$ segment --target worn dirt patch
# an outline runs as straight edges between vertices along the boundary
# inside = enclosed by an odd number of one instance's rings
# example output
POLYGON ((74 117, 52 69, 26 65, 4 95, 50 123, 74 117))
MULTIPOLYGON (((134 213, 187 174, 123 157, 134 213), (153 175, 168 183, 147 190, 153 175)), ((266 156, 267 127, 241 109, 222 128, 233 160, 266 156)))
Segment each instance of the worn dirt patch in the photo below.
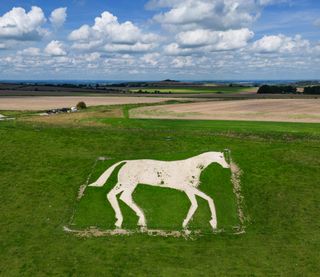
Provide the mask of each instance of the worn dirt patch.
POLYGON ((301 122, 309 122, 320 123, 320 99, 260 99, 258 100, 247 100, 225 101, 211 101, 194 103, 190 103, 167 105, 160 106, 144 107, 131 110, 130 116, 134 118, 156 118, 179 119, 200 119, 233 120, 268 121, 301 122))
POLYGON ((152 103, 162 102, 170 100, 179 100, 176 98, 170 98, 148 97, 113 97, 103 96, 99 97, 85 96, 54 96, 50 97, 0 97, 0 110, 42 110, 59 108, 75 106, 78 102, 83 101, 89 106, 108 105, 133 104, 152 103))
MULTIPOLYGON (((137 234, 145 234, 149 236, 171 237, 180 238, 191 239, 195 236, 199 236, 201 233, 201 231, 188 231, 190 230, 174 231, 163 230, 151 229, 143 228, 135 230, 116 229, 108 230, 100 230, 95 227, 91 227, 85 230, 73 230, 66 226, 62 228, 66 233, 71 233, 79 237, 83 237, 87 238, 94 237, 117 236, 127 236, 137 234)), ((221 231, 217 231, 213 233, 218 233, 221 231)))

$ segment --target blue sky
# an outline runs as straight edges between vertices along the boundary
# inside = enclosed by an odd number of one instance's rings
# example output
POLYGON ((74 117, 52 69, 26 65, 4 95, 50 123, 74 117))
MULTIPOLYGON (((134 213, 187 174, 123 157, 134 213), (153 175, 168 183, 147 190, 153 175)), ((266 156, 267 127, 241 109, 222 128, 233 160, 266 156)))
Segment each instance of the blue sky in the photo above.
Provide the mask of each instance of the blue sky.
POLYGON ((319 79, 320 73, 320 1, 312 0, 152 0, 116 0, 57 0, 53 1, 21 0, 2 0, 0 4, 0 79, 60 79, 151 80, 167 78, 203 80, 204 79, 319 79))

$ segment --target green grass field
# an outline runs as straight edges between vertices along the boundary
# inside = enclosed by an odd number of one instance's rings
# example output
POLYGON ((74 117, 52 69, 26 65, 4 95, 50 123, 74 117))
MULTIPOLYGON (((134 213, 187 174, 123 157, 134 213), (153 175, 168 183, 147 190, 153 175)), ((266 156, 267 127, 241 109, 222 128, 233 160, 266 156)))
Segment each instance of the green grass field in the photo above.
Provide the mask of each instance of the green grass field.
MULTIPOLYGON (((317 276, 319 271, 320 227, 319 214, 320 180, 320 124, 310 124, 212 121, 158 120, 136 120, 125 118, 90 118, 76 125, 50 124, 34 122, 0 122, 0 182, 1 186, 0 203, 1 215, 0 238, 0 276, 220 276, 241 275, 250 276, 317 276), (231 149, 233 158, 243 171, 242 188, 245 204, 244 210, 249 219, 245 234, 239 235, 226 231, 219 234, 211 234, 208 229, 203 235, 190 240, 179 238, 152 237, 142 234, 94 238, 80 238, 63 231, 63 226, 67 225, 76 206, 74 221, 77 227, 85 228, 89 225, 98 224, 102 229, 111 227, 112 215, 105 199, 105 193, 115 181, 115 173, 104 188, 91 188, 80 202, 76 202, 78 190, 90 173, 94 160, 101 155, 112 159, 98 165, 93 174, 93 180, 106 167, 116 161, 124 159, 153 158, 167 160, 189 157, 205 151, 226 149, 231 149)), ((135 199, 144 207, 151 226, 172 229, 179 228, 181 217, 188 207, 188 200, 178 193, 169 193, 164 189, 140 186, 135 194, 135 199), (159 207, 164 201, 172 208, 168 210, 159 207), (152 198, 149 203, 144 202, 146 198, 152 198)), ((214 191, 207 191, 216 195, 218 219, 225 228, 232 226, 237 219, 234 212, 234 201, 229 185, 224 188, 215 185, 214 191)), ((204 183, 216 184, 213 176, 228 183, 230 173, 214 165, 204 172, 202 190, 210 190, 204 183)), ((201 202, 192 227, 206 229, 205 223, 208 213, 206 203, 201 202)), ((137 218, 123 205, 127 220, 125 226, 133 229, 137 218)))
POLYGON ((155 91, 162 93, 184 94, 192 94, 213 93, 236 93, 243 92, 252 91, 253 87, 239 87, 217 86, 203 86, 201 87, 186 87, 178 88, 174 87, 162 88, 142 88, 130 89, 130 91, 134 92, 138 92, 141 90, 142 92, 151 93, 155 93, 155 91))

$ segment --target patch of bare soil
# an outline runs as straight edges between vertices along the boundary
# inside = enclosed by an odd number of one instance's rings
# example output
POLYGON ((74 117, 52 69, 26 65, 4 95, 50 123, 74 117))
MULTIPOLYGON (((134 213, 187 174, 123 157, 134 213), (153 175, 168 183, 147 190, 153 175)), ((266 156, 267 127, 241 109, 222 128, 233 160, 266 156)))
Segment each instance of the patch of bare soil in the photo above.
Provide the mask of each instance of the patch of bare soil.
POLYGON ((244 197, 242 196, 241 187, 241 178, 242 172, 236 163, 231 159, 230 161, 231 175, 231 179, 233 186, 233 191, 236 197, 237 206, 239 221, 240 221, 240 225, 238 229, 238 234, 244 233, 245 231, 245 224, 249 219, 245 217, 243 209, 244 207, 244 197))
POLYGON ((130 116, 134 118, 156 118, 179 119, 195 119, 230 120, 268 121, 299 122, 309 122, 320 123, 320 99, 256 99, 254 100, 217 101, 199 102, 157 106, 139 108, 131 110, 130 116))
POLYGON ((78 102, 83 101, 89 106, 110 105, 131 104, 154 103, 166 101, 171 100, 179 100, 176 98, 169 98, 147 97, 117 97, 99 96, 95 97, 91 96, 51 96, 46 97, 0 97, 0 110, 26 110, 30 111, 34 110, 36 111, 75 106, 78 102))
POLYGON ((105 230, 101 230, 95 227, 91 227, 87 229, 83 230, 73 230, 68 227, 64 227, 64 232, 71 233, 79 237, 84 237, 88 238, 93 237, 118 236, 127 236, 135 234, 145 234, 149 236, 171 237, 180 238, 191 239, 195 236, 201 235, 201 231, 190 231, 186 230, 178 231, 169 231, 165 230, 151 229, 143 228, 135 230, 115 229, 105 230))

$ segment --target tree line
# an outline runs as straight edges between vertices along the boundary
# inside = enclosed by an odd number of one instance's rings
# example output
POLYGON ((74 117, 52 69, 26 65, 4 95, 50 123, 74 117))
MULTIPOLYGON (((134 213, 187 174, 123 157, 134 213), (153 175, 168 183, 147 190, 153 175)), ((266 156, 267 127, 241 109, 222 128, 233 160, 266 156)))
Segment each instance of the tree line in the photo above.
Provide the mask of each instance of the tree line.
POLYGON ((304 94, 320 94, 320 86, 313 86, 309 87, 305 87, 304 90, 304 94))
MULTIPOLYGON (((301 92, 298 92, 296 87, 291 85, 284 86, 268 85, 264 85, 259 88, 257 93, 260 94, 296 94, 301 92)), ((320 94, 320 86, 310 86, 304 88, 303 94, 320 94)))

